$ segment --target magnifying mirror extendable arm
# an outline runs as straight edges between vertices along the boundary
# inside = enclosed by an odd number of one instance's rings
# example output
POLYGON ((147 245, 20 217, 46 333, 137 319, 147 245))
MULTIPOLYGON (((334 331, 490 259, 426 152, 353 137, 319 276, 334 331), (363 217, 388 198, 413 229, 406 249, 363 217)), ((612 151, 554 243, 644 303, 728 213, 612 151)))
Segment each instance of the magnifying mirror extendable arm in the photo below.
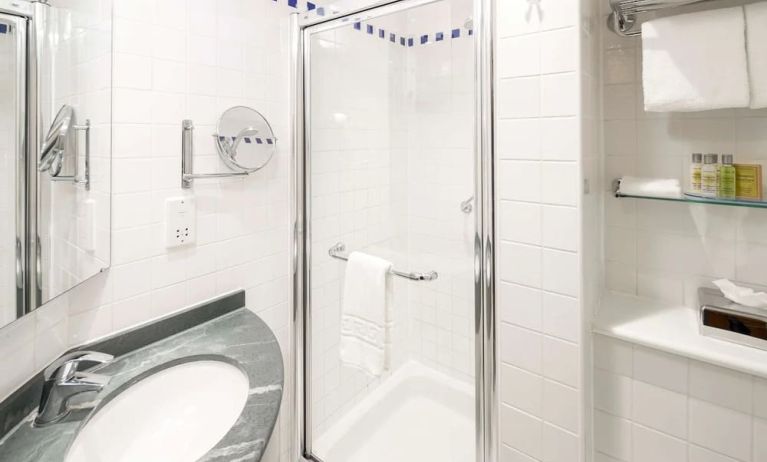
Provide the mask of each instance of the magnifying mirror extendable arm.
POLYGON ((223 113, 219 120, 216 133, 212 135, 218 153, 221 160, 231 171, 222 173, 207 173, 195 174, 193 168, 194 144, 194 126, 192 120, 184 120, 182 124, 182 188, 187 189, 191 188, 194 179, 215 178, 222 178, 236 176, 245 176, 261 169, 269 162, 275 153, 277 140, 267 120, 257 111, 249 107, 241 106, 234 106, 223 113))
POLYGON ((187 119, 182 121, 182 189, 190 189, 193 185, 193 179, 220 178, 238 176, 246 176, 249 172, 201 173, 193 173, 194 145, 194 125, 192 120, 187 119))
POLYGON ((85 186, 86 190, 90 190, 90 133, 91 125, 90 120, 86 120, 84 125, 77 125, 74 109, 68 105, 63 105, 54 119, 42 145, 38 168, 39 172, 49 172, 51 181, 58 182, 71 182, 85 186), (72 175, 60 175, 64 162, 64 158, 70 148, 74 157, 74 170, 72 175), (78 132, 83 132, 85 136, 84 159, 84 171, 82 176, 79 175, 79 163, 78 159, 79 149, 78 132))

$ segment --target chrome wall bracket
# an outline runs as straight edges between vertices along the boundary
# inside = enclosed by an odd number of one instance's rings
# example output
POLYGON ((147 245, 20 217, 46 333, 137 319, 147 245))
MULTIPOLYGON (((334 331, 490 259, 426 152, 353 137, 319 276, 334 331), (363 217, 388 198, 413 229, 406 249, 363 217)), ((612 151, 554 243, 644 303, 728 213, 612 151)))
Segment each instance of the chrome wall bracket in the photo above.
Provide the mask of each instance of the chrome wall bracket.
POLYGON ((192 188, 194 179, 199 179, 222 178, 238 176, 247 176, 249 172, 201 173, 193 173, 194 145, 194 125, 192 120, 187 119, 182 121, 182 162, 181 171, 182 180, 181 185, 183 189, 188 189, 192 188))
POLYGON ((85 123, 81 125, 75 125, 71 127, 75 130, 74 171, 72 175, 51 175, 51 181, 58 182, 72 182, 77 185, 84 185, 86 190, 90 190, 91 185, 90 180, 90 161, 91 145, 90 141, 91 123, 89 119, 86 119, 85 123), (79 174, 78 162, 79 144, 77 134, 80 132, 84 133, 85 142, 84 153, 84 164, 82 177, 79 174))

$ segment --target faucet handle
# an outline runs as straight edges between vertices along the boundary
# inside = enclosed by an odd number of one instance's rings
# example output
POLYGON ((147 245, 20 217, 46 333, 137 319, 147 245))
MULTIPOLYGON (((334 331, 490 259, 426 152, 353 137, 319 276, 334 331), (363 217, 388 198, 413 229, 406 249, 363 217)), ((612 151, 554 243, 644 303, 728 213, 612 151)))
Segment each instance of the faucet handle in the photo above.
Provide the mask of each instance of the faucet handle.
POLYGON ((70 378, 79 371, 79 365, 82 363, 88 363, 103 364, 111 362, 114 358, 114 356, 104 353, 92 351, 77 351, 65 355, 59 358, 46 368, 44 372, 44 380, 48 381, 53 379, 54 377, 66 380, 70 378))

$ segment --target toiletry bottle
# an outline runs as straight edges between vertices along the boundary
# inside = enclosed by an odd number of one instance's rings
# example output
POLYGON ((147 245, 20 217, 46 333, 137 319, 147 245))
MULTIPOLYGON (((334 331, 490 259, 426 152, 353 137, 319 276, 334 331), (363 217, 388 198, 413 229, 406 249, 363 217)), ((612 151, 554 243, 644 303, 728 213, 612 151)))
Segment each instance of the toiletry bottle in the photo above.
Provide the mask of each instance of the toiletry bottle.
POLYGON ((708 197, 716 197, 718 190, 718 181, 717 172, 718 168, 717 163, 719 157, 715 154, 706 154, 704 157, 704 163, 701 170, 701 195, 708 197))
POLYGON ((703 157, 702 153, 692 153, 692 161, 690 167, 690 182, 691 192, 700 194, 701 190, 701 171, 702 167, 703 157))
POLYGON ((723 198, 736 198, 736 170, 733 164, 733 155, 729 154, 722 154, 722 164, 720 169, 719 182, 719 196, 723 198))

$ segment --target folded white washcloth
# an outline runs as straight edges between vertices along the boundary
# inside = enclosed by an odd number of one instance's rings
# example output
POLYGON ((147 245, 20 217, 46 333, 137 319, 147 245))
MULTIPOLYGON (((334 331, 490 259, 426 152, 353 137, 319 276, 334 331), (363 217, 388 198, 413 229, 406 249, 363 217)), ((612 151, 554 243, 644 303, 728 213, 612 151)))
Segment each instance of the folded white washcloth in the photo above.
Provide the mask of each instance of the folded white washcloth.
POLYGON ((628 176, 624 176, 619 181, 618 194, 633 196, 643 196, 665 198, 682 198, 682 190, 678 179, 665 179, 643 178, 628 176))
POLYGON ((729 108, 750 107, 750 93, 746 51, 744 11, 741 6, 679 15, 648 21, 642 25, 644 105, 646 111, 665 112, 675 111, 687 112, 729 108))
POLYGON ((712 283, 718 287, 726 298, 741 305, 757 308, 763 308, 767 307, 767 294, 763 292, 756 292, 752 289, 745 287, 738 286, 727 279, 714 280, 712 283))
POLYGON ((391 353, 390 336, 391 322, 392 290, 390 278, 391 263, 380 258, 357 252, 350 253, 346 268, 343 295, 341 323, 340 356, 344 364, 361 370, 373 376, 380 376, 389 366, 391 353))
POLYGON ((767 2, 745 5, 746 33, 748 61, 751 91, 750 108, 762 108, 767 107, 767 2))

